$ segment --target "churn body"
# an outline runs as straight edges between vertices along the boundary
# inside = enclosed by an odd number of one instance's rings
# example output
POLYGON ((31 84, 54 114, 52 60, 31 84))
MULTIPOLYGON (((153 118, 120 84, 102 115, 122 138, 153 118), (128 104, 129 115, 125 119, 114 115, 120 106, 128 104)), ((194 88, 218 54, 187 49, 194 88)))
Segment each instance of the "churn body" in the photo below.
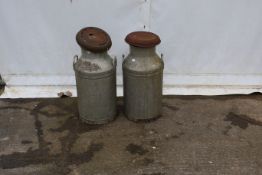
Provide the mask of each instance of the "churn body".
POLYGON ((77 35, 77 42, 81 47, 82 53, 80 57, 74 61, 73 65, 75 72, 77 88, 77 94, 79 115, 81 120, 87 123, 94 124, 101 124, 106 123, 110 121, 115 117, 116 113, 116 61, 108 55, 107 51, 111 46, 111 41, 108 35, 102 30, 97 28, 89 27, 90 28, 85 28, 79 31, 77 35))
POLYGON ((124 101, 125 115, 131 120, 135 121, 151 119, 161 116, 162 96, 162 90, 163 72, 164 64, 161 58, 157 55, 156 51, 155 46, 161 42, 158 36, 152 33, 148 32, 133 32, 126 37, 126 41, 130 44, 130 51, 129 55, 125 58, 123 62, 124 86, 124 101))

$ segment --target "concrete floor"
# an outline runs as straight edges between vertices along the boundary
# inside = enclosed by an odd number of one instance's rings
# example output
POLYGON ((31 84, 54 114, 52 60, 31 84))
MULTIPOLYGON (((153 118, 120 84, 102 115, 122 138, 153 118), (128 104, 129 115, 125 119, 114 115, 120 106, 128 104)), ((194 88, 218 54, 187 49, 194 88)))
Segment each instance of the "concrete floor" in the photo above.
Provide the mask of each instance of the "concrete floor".
POLYGON ((26 175, 43 175, 54 174, 77 175, 81 174, 94 175, 171 175, 175 174, 184 175, 256 175, 262 174, 262 127, 259 122, 250 119, 250 117, 262 117, 262 95, 256 94, 247 96, 220 96, 214 97, 192 96, 166 96, 163 100, 163 116, 155 121, 143 123, 134 123, 126 119, 122 114, 123 107, 122 100, 118 99, 118 106, 119 114, 116 120, 106 125, 94 126, 83 124, 77 118, 76 98, 14 100, 4 99, 0 100, 0 174, 9 175, 21 174, 26 175))

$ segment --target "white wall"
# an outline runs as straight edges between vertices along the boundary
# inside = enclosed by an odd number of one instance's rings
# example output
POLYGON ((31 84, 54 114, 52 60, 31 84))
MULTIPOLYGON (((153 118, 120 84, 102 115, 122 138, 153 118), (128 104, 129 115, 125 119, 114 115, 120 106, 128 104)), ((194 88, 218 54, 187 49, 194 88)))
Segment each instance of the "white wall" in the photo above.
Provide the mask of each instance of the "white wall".
POLYGON ((118 56, 118 94, 122 95, 121 88, 121 54, 128 54, 128 46, 124 41, 126 34, 135 30, 150 30, 160 35, 162 42, 158 48, 159 52, 164 53, 165 69, 164 82, 165 86, 164 94, 204 94, 247 93, 262 90, 262 1, 258 0, 153 0, 71 0, 26 0, 22 1, 16 0, 0 0, 0 72, 8 85, 5 92, 1 97, 43 97, 56 96, 57 92, 69 90, 75 94, 74 79, 72 65, 72 59, 75 54, 79 54, 80 50, 75 41, 75 35, 80 28, 87 26, 97 26, 106 30, 111 36, 113 44, 110 54, 118 56))

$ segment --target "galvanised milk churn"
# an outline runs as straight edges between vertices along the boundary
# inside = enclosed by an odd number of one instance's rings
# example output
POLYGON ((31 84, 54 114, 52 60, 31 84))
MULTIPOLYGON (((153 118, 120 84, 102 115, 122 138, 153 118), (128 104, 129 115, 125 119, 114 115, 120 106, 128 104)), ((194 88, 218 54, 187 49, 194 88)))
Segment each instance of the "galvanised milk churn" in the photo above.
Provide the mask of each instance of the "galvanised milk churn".
POLYGON ((162 90, 163 72, 164 64, 162 59, 157 55, 155 47, 162 41, 160 39, 155 33, 139 31, 128 34, 125 40, 130 46, 130 52, 128 56, 124 59, 123 63, 124 85, 124 97, 125 115, 131 120, 135 121, 152 119, 161 116, 162 96, 162 90))
POLYGON ((77 88, 78 102, 78 107, 80 118, 84 122, 92 124, 103 124, 113 120, 116 114, 116 59, 112 59, 107 52, 112 44, 110 37, 104 30, 98 28, 92 27, 87 27, 79 31, 76 36, 76 40, 80 47, 81 47, 82 53, 79 59, 76 56, 73 65, 75 72, 77 88))

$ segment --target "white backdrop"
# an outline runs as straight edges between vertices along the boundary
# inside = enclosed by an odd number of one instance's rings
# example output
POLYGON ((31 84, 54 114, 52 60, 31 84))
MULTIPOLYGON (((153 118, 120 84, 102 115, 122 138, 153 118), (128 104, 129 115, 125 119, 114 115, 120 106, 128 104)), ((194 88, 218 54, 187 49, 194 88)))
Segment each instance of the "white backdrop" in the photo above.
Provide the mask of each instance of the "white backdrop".
POLYGON ((121 70, 122 54, 128 54, 128 46, 124 41, 125 35, 134 30, 150 30, 160 35, 162 42, 158 49, 158 53, 163 53, 165 62, 164 89, 164 94, 207 94, 248 93, 262 90, 262 1, 258 0, 149 0, 66 0, 0 0, 0 72, 7 84, 6 92, 0 97, 47 97, 56 96, 59 91, 71 90, 75 96, 74 79, 72 65, 72 59, 75 54, 79 54, 80 50, 75 41, 75 34, 84 26, 96 26, 105 29, 111 36, 113 43, 110 53, 118 57, 118 95, 122 94, 122 83, 121 70))

